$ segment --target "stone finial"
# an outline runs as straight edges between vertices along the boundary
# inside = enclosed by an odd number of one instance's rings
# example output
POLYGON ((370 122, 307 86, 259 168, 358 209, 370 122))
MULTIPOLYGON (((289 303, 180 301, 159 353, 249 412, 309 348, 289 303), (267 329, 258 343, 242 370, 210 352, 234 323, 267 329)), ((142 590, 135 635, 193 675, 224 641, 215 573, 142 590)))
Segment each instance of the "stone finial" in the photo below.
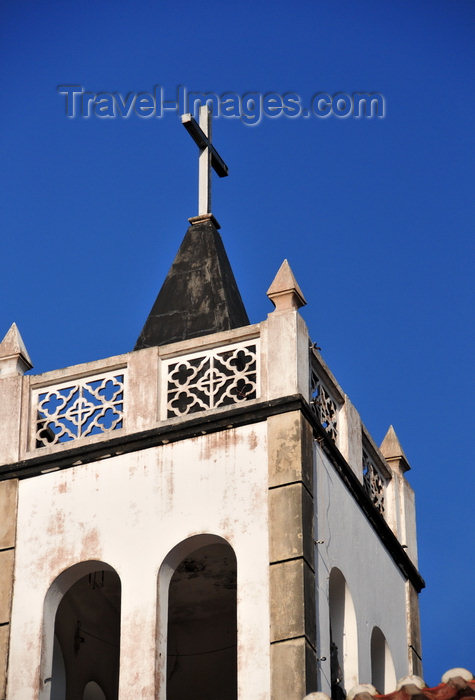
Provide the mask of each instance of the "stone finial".
POLYGON ((424 680, 420 677, 416 675, 410 675, 402 678, 397 682, 396 690, 400 690, 407 686, 414 686, 418 689, 422 689, 426 687, 424 680))
POLYGON ((281 311, 293 309, 297 309, 303 306, 307 303, 303 294, 295 278, 287 259, 285 259, 279 269, 272 283, 267 291, 267 295, 276 308, 275 311, 281 311))
POLYGON ((355 686, 350 689, 347 695, 347 700, 354 700, 355 697, 359 695, 365 696, 369 695, 371 697, 379 693, 378 692, 374 685, 370 684, 360 684, 355 686))
POLYGON ((394 429, 391 424, 381 444, 380 449, 381 452, 391 467, 399 468, 403 473, 409 470, 410 466, 394 429))
POLYGON ((0 378, 17 375, 22 375, 33 366, 18 328, 15 323, 13 323, 0 344, 0 378))
POLYGON ((464 668, 454 668, 450 669, 443 674, 441 681, 443 683, 448 683, 450 680, 460 678, 465 681, 468 682, 473 680, 473 674, 468 670, 464 668))

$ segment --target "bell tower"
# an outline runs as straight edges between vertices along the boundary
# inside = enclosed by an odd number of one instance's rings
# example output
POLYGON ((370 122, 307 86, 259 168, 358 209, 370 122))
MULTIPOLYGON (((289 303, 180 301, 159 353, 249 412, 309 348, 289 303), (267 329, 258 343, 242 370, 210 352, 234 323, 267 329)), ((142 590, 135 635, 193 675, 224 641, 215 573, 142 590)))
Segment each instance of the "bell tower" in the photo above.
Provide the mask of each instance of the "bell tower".
POLYGON ((395 678, 421 671, 417 593, 425 585, 418 571, 413 493, 404 476, 409 465, 392 427, 379 449, 355 409, 313 343, 299 310, 307 301, 286 259, 266 293, 274 308, 261 322, 250 324, 210 204, 210 173, 227 174, 227 167, 211 143, 210 116, 202 109, 199 126, 190 116, 183 121, 200 149, 199 211, 191 223, 132 352, 36 375, 16 325, 11 326, 0 347, 0 700, 190 700, 299 700, 319 690, 341 699, 356 684, 376 681, 384 693, 395 678))

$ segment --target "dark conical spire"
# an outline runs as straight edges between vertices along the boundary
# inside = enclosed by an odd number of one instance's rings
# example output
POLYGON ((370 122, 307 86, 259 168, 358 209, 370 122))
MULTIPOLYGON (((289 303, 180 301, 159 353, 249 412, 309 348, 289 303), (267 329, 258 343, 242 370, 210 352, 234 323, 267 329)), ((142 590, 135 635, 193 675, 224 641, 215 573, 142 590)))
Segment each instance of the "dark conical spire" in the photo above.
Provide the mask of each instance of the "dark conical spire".
POLYGON ((229 261, 212 215, 203 215, 192 220, 173 263, 158 295, 135 346, 135 350, 174 342, 239 327, 250 324, 229 261))

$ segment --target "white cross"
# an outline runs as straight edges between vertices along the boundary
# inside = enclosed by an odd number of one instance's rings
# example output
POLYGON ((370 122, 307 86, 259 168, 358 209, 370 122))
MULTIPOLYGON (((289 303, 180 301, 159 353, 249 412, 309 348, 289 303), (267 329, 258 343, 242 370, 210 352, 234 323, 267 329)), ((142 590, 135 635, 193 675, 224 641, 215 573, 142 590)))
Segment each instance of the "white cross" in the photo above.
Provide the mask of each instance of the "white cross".
POLYGON ((211 214, 211 166, 220 177, 224 177, 228 175, 228 168, 214 147, 211 142, 212 120, 211 113, 207 105, 200 106, 199 117, 199 125, 194 119, 191 114, 183 114, 181 118, 183 124, 194 140, 200 149, 199 162, 198 209, 198 215, 211 214))

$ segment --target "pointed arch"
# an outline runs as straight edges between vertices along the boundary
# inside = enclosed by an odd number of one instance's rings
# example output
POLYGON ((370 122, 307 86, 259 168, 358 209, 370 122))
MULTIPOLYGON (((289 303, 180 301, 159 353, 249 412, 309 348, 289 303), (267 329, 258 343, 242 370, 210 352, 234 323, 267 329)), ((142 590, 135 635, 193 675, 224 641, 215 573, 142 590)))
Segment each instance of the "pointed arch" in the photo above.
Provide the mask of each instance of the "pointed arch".
POLYGON ((336 698, 344 696, 343 689, 347 691, 358 683, 358 638, 356 614, 352 596, 345 578, 340 570, 335 567, 330 571, 329 587, 330 630, 331 648, 332 683, 332 696, 336 698))
POLYGON ((386 694, 392 692, 396 689, 396 676, 394 664, 391 652, 385 636, 379 627, 375 626, 372 631, 371 638, 371 681, 380 693, 386 694))
POLYGON ((157 659, 159 686, 158 699, 163 700, 188 700, 191 687, 196 697, 205 697, 209 700, 237 700, 237 589, 236 585, 237 565, 234 550, 226 540, 215 535, 204 534, 193 536, 176 545, 167 555, 160 568, 158 579, 158 602, 157 659))
POLYGON ((104 561, 91 560, 78 563, 63 571, 51 585, 45 597, 43 620, 43 636, 39 700, 66 700, 70 697, 80 697, 88 682, 93 681, 106 690, 108 700, 116 700, 118 691, 121 583, 117 572, 104 561))

